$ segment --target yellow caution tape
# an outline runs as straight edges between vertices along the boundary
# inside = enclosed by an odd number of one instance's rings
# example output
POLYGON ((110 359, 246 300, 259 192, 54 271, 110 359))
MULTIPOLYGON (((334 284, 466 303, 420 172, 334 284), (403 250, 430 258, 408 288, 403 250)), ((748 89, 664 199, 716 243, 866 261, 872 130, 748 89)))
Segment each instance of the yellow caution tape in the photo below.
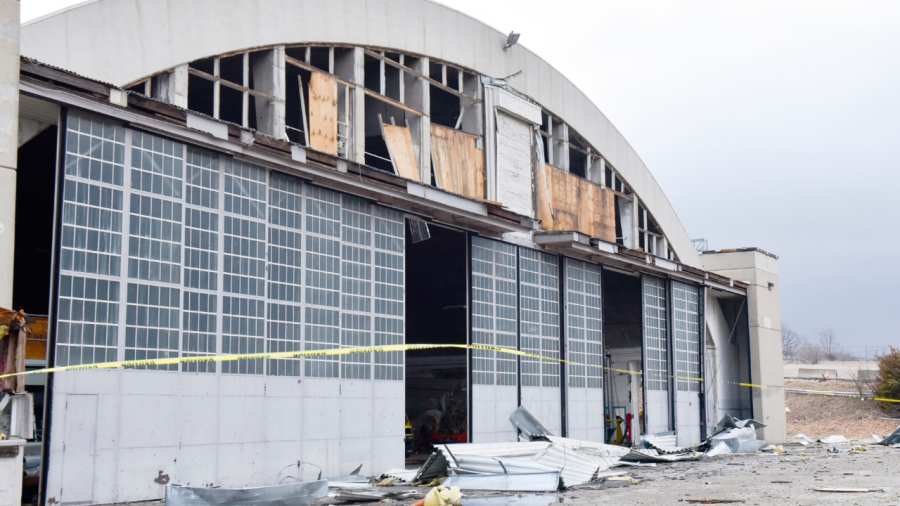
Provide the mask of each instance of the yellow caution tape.
MULTIPOLYGON (((0 379, 22 375, 41 374, 70 371, 97 369, 112 369, 121 367, 130 368, 157 365, 170 365, 184 363, 200 363, 263 359, 284 359, 306 357, 332 356, 365 353, 379 353, 448 348, 492 351, 525 357, 583 366, 626 374, 642 375, 642 372, 618 369, 594 365, 535 354, 509 348, 485 345, 463 345, 404 344, 376 346, 339 348, 319 350, 259 353, 252 354, 179 357, 109 362, 57 367, 0 375, 0 379)), ((753 388, 786 388, 782 386, 775 386, 717 381, 721 384, 735 384, 739 386, 753 388)), ((676 376, 672 378, 688 381, 703 382, 702 378, 676 376)), ((895 399, 873 398, 873 400, 883 402, 900 402, 895 399)), ((817 391, 806 391, 811 393, 834 395, 817 391)), ((667 375, 659 377, 672 377, 667 375)))

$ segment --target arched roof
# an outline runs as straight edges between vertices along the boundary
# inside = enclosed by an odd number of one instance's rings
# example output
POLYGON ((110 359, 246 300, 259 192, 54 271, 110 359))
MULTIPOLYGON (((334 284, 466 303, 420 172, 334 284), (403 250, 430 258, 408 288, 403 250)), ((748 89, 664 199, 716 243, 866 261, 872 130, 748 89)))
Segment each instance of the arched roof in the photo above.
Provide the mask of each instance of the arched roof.
POLYGON ((681 262, 697 268, 703 267, 688 235, 662 189, 632 147, 604 115, 573 83, 535 54, 518 44, 506 52, 502 49, 506 35, 465 14, 428 0, 169 0, 91 0, 24 24, 21 30, 21 54, 92 78, 121 86, 166 69, 198 59, 260 46, 305 43, 348 44, 386 48, 435 58, 499 78, 523 70, 510 84, 571 125, 611 163, 659 224, 681 262))

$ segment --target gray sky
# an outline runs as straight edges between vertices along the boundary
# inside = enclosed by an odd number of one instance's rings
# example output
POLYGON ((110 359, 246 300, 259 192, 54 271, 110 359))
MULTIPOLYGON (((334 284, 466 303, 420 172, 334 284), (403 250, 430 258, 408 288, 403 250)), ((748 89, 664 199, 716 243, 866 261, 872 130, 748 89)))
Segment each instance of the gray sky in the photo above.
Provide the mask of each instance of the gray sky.
MULTIPOLYGON (((896 196, 900 174, 900 1, 764 1, 559 1, 552 3, 529 1, 444 0, 447 4, 502 30, 522 32, 520 43, 543 57, 579 86, 623 133, 659 181, 692 238, 708 238, 711 249, 756 246, 779 255, 782 314, 791 327, 813 339, 819 327, 833 326, 846 349, 861 353, 864 345, 900 345, 900 229, 900 196, 896 196)), ((25 21, 79 2, 70 0, 22 0, 22 16, 25 21)))

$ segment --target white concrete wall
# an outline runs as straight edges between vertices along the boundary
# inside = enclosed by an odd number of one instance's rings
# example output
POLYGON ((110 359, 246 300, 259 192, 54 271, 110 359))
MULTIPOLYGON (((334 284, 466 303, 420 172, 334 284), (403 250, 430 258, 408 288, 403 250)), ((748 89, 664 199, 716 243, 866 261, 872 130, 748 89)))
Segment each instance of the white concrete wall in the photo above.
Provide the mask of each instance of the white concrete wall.
MULTIPOLYGON (((347 474, 362 463, 364 474, 376 474, 404 464, 404 382, 205 374, 124 370, 86 370, 56 374, 54 383, 47 497, 63 503, 75 500, 101 504, 162 498, 165 492, 159 476, 167 475, 170 482, 209 486, 235 487, 273 485, 278 472, 289 465, 282 475, 296 475, 297 460, 321 466, 325 476, 347 474), (65 408, 71 397, 96 397, 95 413, 65 408), (82 491, 91 495, 75 497, 77 480, 89 476, 82 491)), ((301 478, 312 479, 319 473, 314 466, 303 466, 301 478)))
POLYGON ((11 308, 14 260, 15 216, 19 102, 19 68, 20 4, 18 0, 0 0, 0 307, 11 308))
POLYGON ((673 249, 683 263, 698 268, 702 265, 685 230, 661 188, 631 146, 587 96, 548 63, 521 45, 503 51, 506 35, 462 13, 426 0, 376 0, 363 3, 305 0, 181 0, 177 2, 149 2, 145 0, 95 0, 25 24, 22 29, 22 52, 27 56, 97 79, 122 85, 196 59, 247 48, 304 42, 343 43, 389 48, 451 62, 489 76, 501 77, 520 69, 524 73, 510 81, 513 87, 529 96, 568 123, 589 141, 618 171, 665 232, 673 249))
POLYGON ((604 390, 597 388, 574 388, 567 386, 566 391, 567 397, 566 401, 567 415, 567 437, 587 441, 591 441, 603 443, 605 435, 604 426, 604 390))
MULTIPOLYGON (((777 259, 758 251, 736 251, 719 253, 706 253, 701 256, 705 269, 749 284, 747 291, 747 305, 750 333, 751 379, 752 383, 783 388, 784 382, 781 340, 781 318, 777 259), (769 290, 768 283, 773 283, 773 289, 769 290)), ((753 388, 753 417, 767 425, 760 435, 769 442, 777 444, 786 440, 786 429, 784 393, 782 388, 753 388)))

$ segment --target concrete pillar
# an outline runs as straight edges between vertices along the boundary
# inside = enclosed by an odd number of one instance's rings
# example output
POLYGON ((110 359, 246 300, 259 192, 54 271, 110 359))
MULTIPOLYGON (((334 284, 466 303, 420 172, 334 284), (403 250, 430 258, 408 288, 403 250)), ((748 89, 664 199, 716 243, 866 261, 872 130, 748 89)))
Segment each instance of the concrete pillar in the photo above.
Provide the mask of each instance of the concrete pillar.
POLYGON ((356 85, 353 91, 351 126, 353 133, 351 141, 353 146, 350 152, 350 157, 358 163, 365 164, 365 140, 366 132, 365 109, 364 68, 365 49, 362 47, 355 47, 353 51, 353 76, 352 80, 356 85))
POLYGON ((762 438, 775 445, 786 441, 786 425, 784 391, 784 377, 781 340, 781 320, 777 257, 758 250, 743 250, 726 252, 707 252, 700 255, 705 270, 748 283, 747 302, 749 325, 751 365, 751 383, 758 385, 765 385, 771 388, 752 388, 753 418, 768 426, 760 431, 762 438))
POLYGON ((153 79, 151 88, 153 97, 182 108, 188 108, 188 65, 184 64, 176 67, 171 71, 157 75, 153 79))
POLYGON ((0 0, 0 307, 12 308, 12 296, 14 257, 17 156, 18 140, 19 91, 19 44, 20 4, 18 0, 0 0))
POLYGON ((285 124, 285 51, 284 46, 275 46, 272 50, 262 51, 251 54, 251 69, 254 81, 254 89, 276 99, 275 101, 262 97, 254 97, 256 106, 257 130, 262 133, 280 139, 286 139, 285 124))
MULTIPOLYGON (((430 123, 430 84, 424 80, 404 73, 405 103, 410 106, 424 113, 420 118, 411 118, 410 123, 411 133, 418 157, 418 165, 420 172, 420 180, 425 184, 431 184, 431 146, 430 123)), ((429 68, 429 57, 423 57, 413 63, 408 63, 413 70, 428 76, 429 68)))

